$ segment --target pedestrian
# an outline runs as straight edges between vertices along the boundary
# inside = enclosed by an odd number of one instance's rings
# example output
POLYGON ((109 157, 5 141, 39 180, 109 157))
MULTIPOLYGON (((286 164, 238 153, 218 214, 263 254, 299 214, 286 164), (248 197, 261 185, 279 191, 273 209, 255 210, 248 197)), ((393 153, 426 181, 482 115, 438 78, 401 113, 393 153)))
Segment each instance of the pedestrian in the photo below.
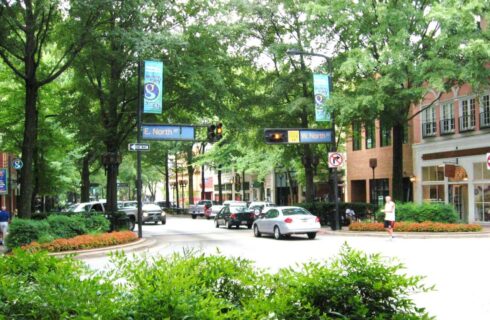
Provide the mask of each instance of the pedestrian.
POLYGON ((2 206, 2 208, 0 211, 0 230, 1 236, 0 241, 0 245, 3 245, 4 239, 5 238, 8 231, 8 225, 11 219, 11 216, 9 212, 7 211, 5 206, 2 206))
POLYGON ((392 200, 390 196, 386 196, 385 199, 385 206, 383 210, 381 211, 385 213, 384 223, 384 227, 387 231, 390 237, 390 239, 394 239, 393 231, 395 224, 395 210, 396 206, 394 202, 392 200))

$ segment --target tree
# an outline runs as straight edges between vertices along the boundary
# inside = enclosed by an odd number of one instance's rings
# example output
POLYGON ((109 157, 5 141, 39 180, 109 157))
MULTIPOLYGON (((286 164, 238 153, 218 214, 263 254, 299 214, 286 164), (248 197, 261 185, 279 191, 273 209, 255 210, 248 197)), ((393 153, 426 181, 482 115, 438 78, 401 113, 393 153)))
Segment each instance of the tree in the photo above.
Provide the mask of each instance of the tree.
MULTIPOLYGON (((488 12, 488 2, 474 1, 430 1, 420 0, 408 2, 390 1, 365 1, 353 2, 346 8, 344 0, 320 1, 310 5, 310 11, 316 24, 322 29, 325 36, 320 39, 325 49, 334 48, 336 57, 335 68, 336 87, 341 88, 333 101, 337 111, 341 112, 345 123, 354 120, 381 118, 393 128, 393 199, 403 201, 403 154, 404 128, 411 117, 410 113, 411 107, 422 99, 430 86, 442 93, 461 82, 470 80, 472 72, 464 71, 468 65, 468 61, 464 54, 466 45, 481 37, 474 18, 488 12)), ((481 73, 482 64, 470 66, 475 71, 481 73)), ((439 100, 440 94, 433 102, 439 100)))
POLYGON ((85 44, 87 35, 97 20, 97 6, 95 1, 71 1, 67 3, 55 0, 23 1, 13 1, 1 0, 0 7, 0 57, 7 66, 12 70, 13 74, 24 82, 24 122, 22 146, 22 158, 24 165, 22 169, 20 178, 21 190, 19 208, 19 217, 30 217, 32 213, 31 202, 34 186, 33 164, 37 138, 39 109, 38 108, 39 90, 56 79, 70 66, 85 44), (65 18, 64 14, 67 4, 69 4, 69 18, 65 18))

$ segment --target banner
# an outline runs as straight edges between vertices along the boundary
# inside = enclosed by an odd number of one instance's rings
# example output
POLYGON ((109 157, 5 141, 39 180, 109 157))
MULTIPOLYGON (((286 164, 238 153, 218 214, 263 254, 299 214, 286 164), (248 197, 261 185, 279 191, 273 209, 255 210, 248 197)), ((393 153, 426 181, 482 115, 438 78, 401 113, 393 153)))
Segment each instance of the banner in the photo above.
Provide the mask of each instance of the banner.
POLYGON ((329 75, 321 74, 314 74, 313 77, 314 90, 315 106, 315 119, 317 122, 324 121, 331 121, 331 116, 327 109, 328 109, 327 105, 327 101, 330 97, 330 82, 329 75))
POLYGON ((157 61, 144 61, 144 82, 143 113, 162 114, 163 87, 163 62, 157 61))
POLYGON ((7 169, 5 168, 0 168, 0 194, 7 194, 8 192, 8 176, 7 169))

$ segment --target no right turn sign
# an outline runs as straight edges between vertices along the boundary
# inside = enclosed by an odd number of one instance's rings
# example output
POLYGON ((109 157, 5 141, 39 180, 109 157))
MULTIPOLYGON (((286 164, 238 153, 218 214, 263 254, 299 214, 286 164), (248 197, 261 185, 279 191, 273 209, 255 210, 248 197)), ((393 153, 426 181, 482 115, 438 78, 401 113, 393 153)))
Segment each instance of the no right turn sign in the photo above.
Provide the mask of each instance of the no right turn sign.
POLYGON ((486 156, 487 169, 490 170, 490 153, 487 153, 486 156))

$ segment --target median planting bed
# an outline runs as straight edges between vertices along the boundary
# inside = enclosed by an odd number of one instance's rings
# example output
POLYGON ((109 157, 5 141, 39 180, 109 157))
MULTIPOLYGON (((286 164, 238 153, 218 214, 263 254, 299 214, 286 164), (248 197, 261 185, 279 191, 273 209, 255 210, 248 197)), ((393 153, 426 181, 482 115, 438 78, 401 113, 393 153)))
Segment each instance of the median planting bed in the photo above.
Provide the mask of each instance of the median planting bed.
MULTIPOLYGON (((396 222, 394 229, 397 232, 478 232, 482 230, 482 226, 475 224, 467 224, 449 223, 433 222, 427 221, 425 222, 396 222)), ((383 223, 377 222, 354 222, 349 225, 349 231, 385 231, 383 223)))
POLYGON ((31 252, 35 252, 45 250, 49 252, 60 252, 64 251, 88 249, 98 248, 116 245, 125 244, 137 240, 138 238, 136 234, 130 231, 122 231, 118 232, 106 233, 90 235, 82 235, 67 239, 57 239, 53 241, 45 243, 31 242, 33 243, 20 247, 24 250, 31 252))

